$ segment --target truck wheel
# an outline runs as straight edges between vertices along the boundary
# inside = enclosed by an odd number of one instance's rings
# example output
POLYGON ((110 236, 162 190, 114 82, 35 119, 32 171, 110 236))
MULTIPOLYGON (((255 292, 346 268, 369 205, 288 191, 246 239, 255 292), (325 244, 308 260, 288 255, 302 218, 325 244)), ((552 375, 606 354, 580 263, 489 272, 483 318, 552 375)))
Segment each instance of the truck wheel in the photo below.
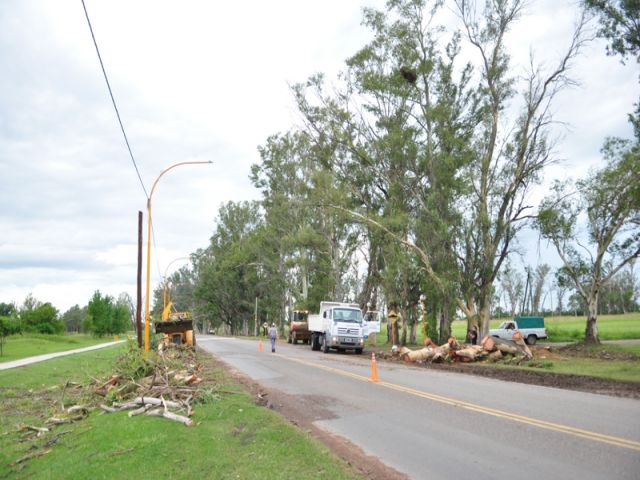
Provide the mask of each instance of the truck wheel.
POLYGON ((322 349, 323 353, 327 354, 329 351, 329 347, 327 342, 326 335, 322 337, 322 349))
POLYGON ((290 336, 289 334, 287 341, 287 343, 291 344, 292 342, 291 334, 290 336))
POLYGON ((320 350, 318 334, 313 333, 310 340, 311 349, 314 351, 320 350))
POLYGON ((526 339, 526 343, 529 345, 535 345, 537 340, 537 336, 535 335, 529 335, 526 339))
POLYGON ((292 338, 292 342, 294 345, 297 344, 296 332, 293 332, 292 338))
POLYGON ((362 354, 363 352, 363 348, 359 348, 355 349, 356 354, 362 354))

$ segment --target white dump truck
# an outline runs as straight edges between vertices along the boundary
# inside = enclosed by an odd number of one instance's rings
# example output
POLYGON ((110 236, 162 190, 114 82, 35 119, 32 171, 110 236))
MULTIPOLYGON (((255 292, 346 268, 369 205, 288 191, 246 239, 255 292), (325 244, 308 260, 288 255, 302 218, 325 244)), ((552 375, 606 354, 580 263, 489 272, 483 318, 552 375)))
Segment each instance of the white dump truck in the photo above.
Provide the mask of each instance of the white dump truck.
POLYGON ((312 350, 322 350, 325 354, 331 349, 342 350, 353 349, 356 353, 361 354, 364 348, 363 321, 362 312, 357 304, 322 301, 320 305, 320 314, 310 314, 308 318, 308 328, 311 334, 310 342, 312 350))

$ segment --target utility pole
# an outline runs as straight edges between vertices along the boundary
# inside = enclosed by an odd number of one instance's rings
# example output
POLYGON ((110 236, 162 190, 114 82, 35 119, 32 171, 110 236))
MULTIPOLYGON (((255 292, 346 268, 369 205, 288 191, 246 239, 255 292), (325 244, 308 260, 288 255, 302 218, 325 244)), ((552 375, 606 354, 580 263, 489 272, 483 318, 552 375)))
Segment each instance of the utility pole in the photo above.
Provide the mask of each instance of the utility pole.
POLYGON ((142 236, 143 228, 143 215, 142 211, 138 211, 138 252, 137 275, 137 294, 136 317, 136 326, 138 347, 142 348, 142 325, 141 320, 142 298, 142 256, 143 240, 142 236))
POLYGON ((254 336, 258 336, 258 319, 257 315, 258 309, 258 298, 256 295, 255 302, 254 322, 254 336))

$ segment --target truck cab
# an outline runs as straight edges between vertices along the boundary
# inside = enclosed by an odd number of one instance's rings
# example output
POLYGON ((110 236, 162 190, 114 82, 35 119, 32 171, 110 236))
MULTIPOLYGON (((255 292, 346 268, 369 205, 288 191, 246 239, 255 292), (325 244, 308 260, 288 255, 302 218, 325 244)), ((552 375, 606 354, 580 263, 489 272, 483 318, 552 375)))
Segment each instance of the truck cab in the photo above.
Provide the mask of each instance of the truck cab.
POLYGON ((296 344, 299 340, 305 343, 309 343, 311 335, 308 328, 308 320, 309 312, 306 310, 293 310, 290 317, 288 339, 288 343, 296 344))
POLYGON ((311 345, 313 350, 321 350, 327 354, 331 349, 342 350, 353 349, 356 353, 361 354, 364 348, 364 325, 362 313, 358 305, 338 302, 321 302, 319 315, 309 315, 308 323, 311 334, 311 345))

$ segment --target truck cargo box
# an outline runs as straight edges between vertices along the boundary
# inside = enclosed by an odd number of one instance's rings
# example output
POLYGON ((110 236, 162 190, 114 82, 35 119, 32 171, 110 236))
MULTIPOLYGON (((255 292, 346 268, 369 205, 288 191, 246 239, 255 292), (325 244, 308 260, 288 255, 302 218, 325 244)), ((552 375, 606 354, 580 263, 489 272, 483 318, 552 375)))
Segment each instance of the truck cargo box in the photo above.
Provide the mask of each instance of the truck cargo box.
POLYGON ((517 323, 519 329, 534 328, 545 328, 544 321, 544 317, 540 316, 518 316, 514 318, 517 323))

